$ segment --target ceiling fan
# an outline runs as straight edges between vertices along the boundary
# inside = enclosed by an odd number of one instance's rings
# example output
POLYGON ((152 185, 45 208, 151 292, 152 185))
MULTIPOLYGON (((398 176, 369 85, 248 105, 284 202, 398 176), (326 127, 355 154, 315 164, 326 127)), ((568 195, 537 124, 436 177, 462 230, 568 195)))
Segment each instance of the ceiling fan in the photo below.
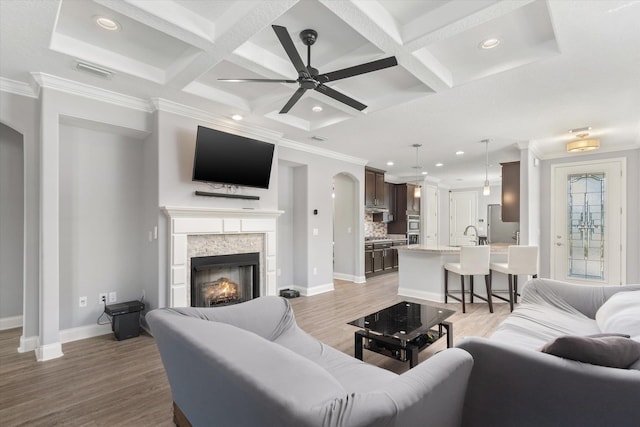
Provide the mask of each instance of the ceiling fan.
POLYGON ((288 112, 307 90, 313 89, 360 111, 366 108, 366 105, 327 86, 323 83, 330 82, 379 70, 397 65, 397 61, 394 56, 323 74, 319 74, 318 70, 310 65, 311 55, 311 47, 317 39, 318 34, 315 30, 307 29, 300 32, 300 38, 307 47, 307 65, 305 66, 286 28, 282 26, 271 25, 279 40, 298 73, 298 80, 284 79, 217 79, 221 81, 236 82, 260 82, 283 83, 298 83, 299 87, 279 113, 284 114, 288 112))

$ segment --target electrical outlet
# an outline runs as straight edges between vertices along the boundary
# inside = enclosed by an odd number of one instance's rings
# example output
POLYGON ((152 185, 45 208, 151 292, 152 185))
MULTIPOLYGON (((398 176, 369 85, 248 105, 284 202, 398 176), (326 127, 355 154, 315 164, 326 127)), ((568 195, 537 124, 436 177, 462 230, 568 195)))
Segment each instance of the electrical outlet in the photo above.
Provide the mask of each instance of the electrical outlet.
POLYGON ((116 293, 115 291, 113 292, 109 292, 109 296, 108 294, 109 299, 109 303, 115 303, 117 300, 116 293))
POLYGON ((79 307, 87 307, 87 297, 85 296, 83 296, 79 298, 79 307))
POLYGON ((99 293, 99 298, 98 302, 99 304, 103 304, 107 302, 108 294, 106 293, 99 293))

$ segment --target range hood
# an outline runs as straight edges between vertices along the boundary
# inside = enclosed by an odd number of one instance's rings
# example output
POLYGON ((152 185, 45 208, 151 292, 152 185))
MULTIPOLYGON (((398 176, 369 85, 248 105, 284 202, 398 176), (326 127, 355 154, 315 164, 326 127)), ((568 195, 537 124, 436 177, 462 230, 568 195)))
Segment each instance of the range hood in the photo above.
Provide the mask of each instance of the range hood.
POLYGON ((370 207, 365 207, 365 213, 388 213, 389 211, 389 209, 388 208, 378 207, 368 206, 370 207))

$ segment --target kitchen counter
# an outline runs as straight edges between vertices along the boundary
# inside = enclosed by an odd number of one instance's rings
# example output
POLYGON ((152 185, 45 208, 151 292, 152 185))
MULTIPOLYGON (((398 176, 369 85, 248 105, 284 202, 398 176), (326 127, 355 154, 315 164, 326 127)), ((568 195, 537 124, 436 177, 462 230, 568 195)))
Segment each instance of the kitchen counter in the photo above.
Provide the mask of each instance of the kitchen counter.
MULTIPOLYGON (((460 247, 450 246, 431 246, 419 244, 417 245, 410 245, 398 246, 397 249, 401 250, 416 251, 428 253, 443 254, 458 254, 460 251, 460 247)), ((505 243, 495 243, 489 245, 491 254, 506 254, 508 249, 509 244, 505 243)))
MULTIPOLYGON (((459 262, 460 247, 444 246, 410 245, 396 246, 398 253, 398 265, 399 279, 398 295, 440 302, 444 302, 444 264, 450 262, 459 262)), ((490 262, 507 262, 508 243, 496 243, 490 245, 490 262)), ((492 288, 499 292, 507 289, 507 277, 503 274, 493 274, 492 288)), ((476 282, 475 290, 478 295, 487 296, 484 282, 478 275, 476 282)), ((457 275, 453 274, 450 282, 452 289, 459 289, 460 283, 457 275)))

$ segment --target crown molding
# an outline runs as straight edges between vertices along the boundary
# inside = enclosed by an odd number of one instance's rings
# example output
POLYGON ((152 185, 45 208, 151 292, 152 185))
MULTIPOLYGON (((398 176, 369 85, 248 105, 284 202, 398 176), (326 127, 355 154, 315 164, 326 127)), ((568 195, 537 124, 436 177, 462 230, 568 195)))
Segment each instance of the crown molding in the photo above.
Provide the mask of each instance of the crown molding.
POLYGON ((17 95, 24 96, 32 98, 38 98, 38 91, 33 88, 32 86, 27 83, 8 79, 4 77, 0 77, 0 91, 5 92, 12 93, 17 95))
POLYGON ((53 89, 62 92, 85 97, 112 104, 149 113, 153 111, 148 101, 143 99, 111 91, 82 83, 43 73, 36 72, 31 73, 33 79, 40 88, 53 89))
POLYGON ((330 158, 355 164, 361 166, 365 166, 368 162, 368 160, 348 155, 325 149, 312 146, 308 144, 304 144, 299 142, 286 139, 282 139, 278 144, 280 147, 284 147, 330 158))
POLYGON ((233 122, 224 117, 196 108, 161 98, 152 98, 150 101, 153 107, 153 111, 160 111, 174 114, 204 122, 210 123, 220 130, 230 131, 232 133, 236 133, 240 132, 245 135, 254 138, 274 143, 278 143, 282 137, 282 133, 259 127, 244 124, 233 121, 233 122))

